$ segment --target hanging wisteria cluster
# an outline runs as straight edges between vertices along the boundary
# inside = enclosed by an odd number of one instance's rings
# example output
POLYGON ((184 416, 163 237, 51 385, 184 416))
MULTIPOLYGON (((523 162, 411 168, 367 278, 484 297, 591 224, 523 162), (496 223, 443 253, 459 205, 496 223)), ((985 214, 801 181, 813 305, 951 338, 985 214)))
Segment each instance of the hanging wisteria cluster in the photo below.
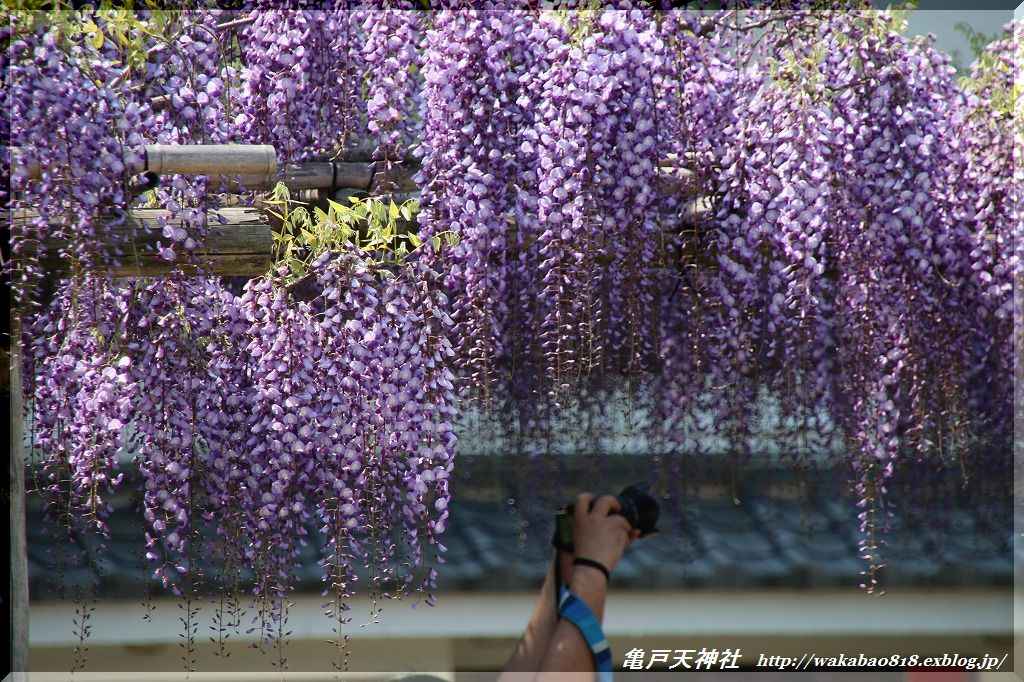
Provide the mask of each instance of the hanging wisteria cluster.
POLYGON ((423 16, 416 12, 389 9, 366 14, 363 59, 374 69, 375 77, 368 82, 367 103, 367 131, 375 140, 374 159, 389 164, 396 164, 404 160, 405 150, 416 141, 419 122, 417 100, 419 96, 420 42, 422 35, 423 16))
POLYGON ((767 402, 777 405, 781 446, 805 454, 840 439, 858 496, 869 590, 883 558, 877 537, 896 505, 885 484, 905 460, 1009 456, 1014 336, 1013 284, 1023 265, 1017 228, 1020 129, 1013 126, 1017 49, 1010 35, 992 44, 962 81, 930 41, 904 38, 890 15, 869 12, 604 10, 572 12, 510 7, 505 12, 252 8, 237 11, 14 14, 4 95, 11 111, 5 158, 16 148, 9 208, 27 215, 15 222, 9 271, 16 292, 39 491, 66 530, 103 532, 108 499, 129 469, 140 473, 148 557, 162 582, 192 601, 199 594, 194 565, 199 552, 220 560, 221 622, 232 622, 247 590, 263 641, 283 642, 289 592, 309 527, 325 536, 320 562, 341 647, 346 603, 364 566, 375 595, 430 591, 448 512, 458 404, 493 411, 524 441, 626 393, 644 410, 649 441, 668 453, 692 452, 709 429, 745 454, 767 402), (230 178, 139 178, 145 143, 272 143, 282 164, 333 157, 363 144, 381 170, 417 162, 421 206, 412 253, 380 244, 309 250, 303 273, 282 264, 245 284, 204 275, 204 240, 230 178), (157 278, 109 278, 95 244, 145 203, 168 211, 152 226, 170 274, 157 278))
POLYGON ((1004 426, 1013 421, 1013 383, 1004 380, 1015 373, 1014 357, 1020 357, 1020 300, 1013 295, 1015 280, 1018 284, 1024 257, 1020 230, 1022 173, 1020 99, 1020 57, 1021 25, 1016 22, 1011 33, 990 44, 970 69, 967 106, 959 127, 955 131, 963 150, 958 166, 950 172, 955 174, 957 194, 952 203, 956 218, 965 222, 964 248, 969 248, 966 259, 949 245, 947 259, 958 266, 967 291, 963 297, 975 315, 964 360, 972 370, 972 390, 967 400, 971 423, 991 423, 991 429, 982 429, 997 442, 1009 436, 1004 426))
POLYGON ((572 27, 579 37, 548 53, 534 134, 526 137, 528 145, 536 145, 538 161, 537 200, 539 282, 540 304, 536 306, 537 335, 544 367, 562 392, 577 383, 570 378, 610 370, 636 376, 650 367, 656 328, 654 274, 659 261, 660 234, 655 196, 659 131, 651 114, 657 107, 654 79, 665 66, 664 49, 652 14, 637 11, 603 13, 593 25, 572 27))
POLYGON ((361 95, 362 82, 350 74, 362 72, 364 60, 358 14, 342 11, 268 9, 254 11, 255 21, 241 29, 240 41, 244 67, 236 103, 238 110, 233 123, 241 140, 274 145, 282 162, 303 160, 332 152, 350 142, 356 125, 362 121, 367 106, 361 95))

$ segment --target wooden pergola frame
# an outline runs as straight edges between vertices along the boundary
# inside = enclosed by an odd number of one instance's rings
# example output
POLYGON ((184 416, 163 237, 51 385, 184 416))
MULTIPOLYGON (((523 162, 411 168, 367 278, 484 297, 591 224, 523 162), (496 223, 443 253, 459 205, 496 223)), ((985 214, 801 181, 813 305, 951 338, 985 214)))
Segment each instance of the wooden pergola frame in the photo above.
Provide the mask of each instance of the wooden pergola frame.
MULTIPOLYGON (((292 191, 315 191, 344 196, 381 194, 381 187, 406 197, 419 195, 414 177, 418 165, 410 162, 389 168, 365 158, 297 163, 278 169, 276 151, 271 145, 162 145, 146 145, 142 167, 130 169, 137 173, 207 176, 210 191, 229 193, 270 189, 281 181, 292 191)), ((198 254, 203 257, 201 267, 176 265, 158 258, 156 251, 157 236, 151 228, 162 220, 179 220, 161 209, 134 209, 126 219, 111 221, 118 226, 100 234, 99 261, 110 263, 108 272, 115 277, 159 276, 177 272, 206 275, 260 276, 272 266, 273 238, 271 221, 260 209, 228 208, 217 210, 227 223, 214 225, 198 254)), ((20 336, 17 329, 12 329, 10 352, 10 536, 11 670, 17 672, 29 671, 29 596, 25 510, 25 455, 20 336)), ((670 156, 659 163, 657 190, 661 196, 679 195, 687 199, 679 220, 688 226, 702 223, 711 212, 711 199, 701 194, 695 173, 686 166, 688 160, 670 156)), ((22 157, 18 150, 12 150, 13 165, 25 168, 28 179, 41 179, 48 170, 22 157)), ((8 216, 10 227, 35 219, 36 214, 28 210, 8 216)), ((58 258, 48 256, 41 262, 46 269, 59 274, 64 266, 58 258)), ((58 252, 64 244, 52 243, 48 252, 58 252)))

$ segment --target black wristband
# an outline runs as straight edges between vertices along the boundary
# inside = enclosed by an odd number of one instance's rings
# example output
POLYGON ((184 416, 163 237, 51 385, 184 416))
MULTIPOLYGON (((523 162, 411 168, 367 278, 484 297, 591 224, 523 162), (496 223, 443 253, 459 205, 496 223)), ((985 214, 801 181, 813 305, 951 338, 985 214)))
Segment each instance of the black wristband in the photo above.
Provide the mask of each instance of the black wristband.
POLYGON ((607 581, 610 581, 610 570, 598 561, 581 557, 576 557, 573 561, 573 565, 587 566, 600 570, 605 576, 607 581))

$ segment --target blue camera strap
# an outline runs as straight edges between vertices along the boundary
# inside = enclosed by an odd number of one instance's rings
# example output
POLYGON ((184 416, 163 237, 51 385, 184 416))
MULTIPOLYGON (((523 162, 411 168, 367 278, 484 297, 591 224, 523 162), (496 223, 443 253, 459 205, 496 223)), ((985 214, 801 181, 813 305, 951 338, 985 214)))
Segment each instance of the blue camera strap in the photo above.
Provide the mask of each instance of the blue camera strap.
POLYGON ((596 617, 588 606, 565 586, 559 585, 559 615, 575 625, 583 636, 592 653, 599 682, 612 682, 612 654, 606 638, 596 617))

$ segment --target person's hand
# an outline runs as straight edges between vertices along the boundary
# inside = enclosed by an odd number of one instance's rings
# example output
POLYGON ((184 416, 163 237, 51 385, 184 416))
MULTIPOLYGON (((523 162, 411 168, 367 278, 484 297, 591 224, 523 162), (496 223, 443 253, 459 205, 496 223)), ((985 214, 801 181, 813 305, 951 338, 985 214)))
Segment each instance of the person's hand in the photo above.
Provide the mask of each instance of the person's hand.
POLYGON ((640 531, 633 528, 623 515, 610 513, 622 509, 617 497, 609 495, 602 496, 593 503, 594 497, 591 493, 582 493, 575 499, 574 514, 574 556, 593 560, 599 562, 611 571, 619 561, 624 551, 639 535, 640 531))

